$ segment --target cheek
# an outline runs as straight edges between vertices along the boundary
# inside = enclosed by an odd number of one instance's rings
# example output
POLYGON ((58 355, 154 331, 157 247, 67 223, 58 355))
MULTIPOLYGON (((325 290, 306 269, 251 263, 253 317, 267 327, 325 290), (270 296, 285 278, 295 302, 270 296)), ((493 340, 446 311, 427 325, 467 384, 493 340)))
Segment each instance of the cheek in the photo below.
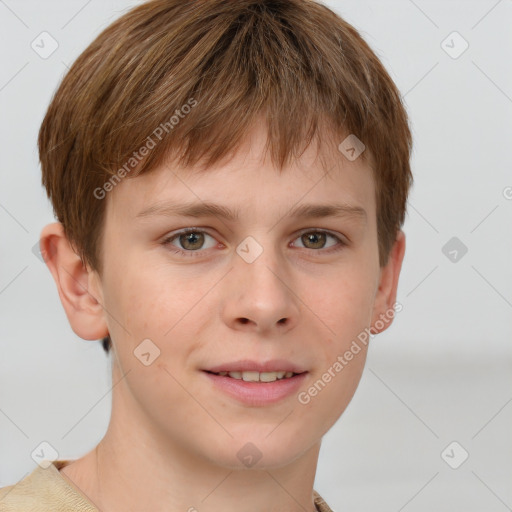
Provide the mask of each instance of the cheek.
POLYGON ((301 391, 297 398, 297 408, 306 415, 310 424, 318 435, 324 435, 340 417, 344 412, 354 396, 362 375, 366 359, 367 347, 361 343, 356 347, 349 342, 342 343, 327 357, 325 362, 315 375, 301 391), (349 360, 345 355, 350 352, 349 360))
POLYGON ((310 400, 311 414, 318 416, 321 430, 325 433, 344 411, 353 397, 361 378, 367 355, 369 336, 367 330, 370 326, 375 290, 376 271, 369 261, 360 260, 342 271, 339 276, 322 294, 318 294, 314 312, 321 312, 320 317, 331 330, 326 330, 323 358, 315 380, 309 388, 305 390, 304 401, 310 400))
POLYGON ((125 259, 122 263, 111 269, 105 297, 106 306, 109 307, 135 329, 143 327, 151 327, 149 319, 159 318, 166 319, 163 313, 167 310, 172 298, 177 296, 176 283, 166 279, 161 269, 156 269, 154 265, 141 262, 135 259, 131 260, 125 259))
MULTIPOLYGON (((181 275, 179 268, 158 264, 144 264, 126 262, 111 273, 105 297, 105 309, 110 313, 109 328, 124 352, 132 352, 143 340, 148 338, 154 342, 165 358, 167 352, 178 353, 191 350, 195 336, 203 328, 202 321, 198 321, 198 316, 210 301, 204 299, 215 283, 213 277, 206 279, 199 279, 197 275, 189 277, 181 275), (181 338, 188 339, 187 343, 177 343, 181 338), (139 269, 135 273, 132 269, 139 269)), ((207 320, 206 316, 200 315, 201 319, 207 320)))
POLYGON ((322 321, 333 344, 339 348, 355 336, 362 330, 370 325, 374 299, 374 279, 366 269, 354 266, 350 269, 343 270, 337 278, 331 279, 329 283, 314 295, 310 294, 306 303, 312 304, 309 309, 322 321))

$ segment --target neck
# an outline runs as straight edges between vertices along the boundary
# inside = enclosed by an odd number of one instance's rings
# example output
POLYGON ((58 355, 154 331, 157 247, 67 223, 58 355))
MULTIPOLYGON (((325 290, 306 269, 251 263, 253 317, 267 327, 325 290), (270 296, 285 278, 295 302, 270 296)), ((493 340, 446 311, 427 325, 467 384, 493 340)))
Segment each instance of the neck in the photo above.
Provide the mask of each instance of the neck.
POLYGON ((148 425, 147 420, 120 382, 120 376, 114 371, 114 382, 119 382, 114 391, 111 421, 105 436, 93 451, 62 469, 62 473, 78 487, 100 511, 107 512, 150 510, 172 512, 233 512, 241 510, 245 512, 284 512, 312 512, 316 510, 313 501, 313 487, 320 446, 320 441, 285 466, 258 469, 221 465, 194 450, 193 446, 171 440, 152 425, 148 425))

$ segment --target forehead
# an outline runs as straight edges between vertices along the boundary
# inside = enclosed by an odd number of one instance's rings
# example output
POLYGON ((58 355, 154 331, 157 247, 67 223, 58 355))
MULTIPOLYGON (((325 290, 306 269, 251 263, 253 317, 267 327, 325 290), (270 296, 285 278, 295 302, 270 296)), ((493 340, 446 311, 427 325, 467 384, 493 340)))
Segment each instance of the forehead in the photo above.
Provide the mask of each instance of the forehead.
POLYGON ((244 214, 261 217, 262 213, 282 216, 284 211, 313 216, 313 210, 321 205, 330 205, 332 215, 340 212, 340 207, 357 215, 375 217, 375 195, 371 155, 351 161, 339 150, 334 139, 325 138, 319 146, 312 142, 300 156, 293 159, 282 170, 274 165, 267 147, 267 134, 261 123, 255 125, 232 155, 209 167, 200 164, 188 167, 178 166, 171 155, 162 163, 141 175, 122 180, 110 194, 107 210, 114 214, 121 212, 124 218, 133 220, 146 217, 166 209, 168 213, 188 213, 220 215, 231 221, 240 220, 244 214))

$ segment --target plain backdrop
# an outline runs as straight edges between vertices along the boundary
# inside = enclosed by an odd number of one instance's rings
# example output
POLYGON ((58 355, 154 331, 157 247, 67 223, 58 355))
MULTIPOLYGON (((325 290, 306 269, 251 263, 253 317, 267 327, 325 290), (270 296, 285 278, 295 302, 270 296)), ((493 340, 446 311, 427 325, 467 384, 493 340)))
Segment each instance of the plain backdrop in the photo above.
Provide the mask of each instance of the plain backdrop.
MULTIPOLYGON (((410 197, 405 225, 407 245, 397 297, 404 307, 388 330, 372 339, 362 380, 347 410, 323 440, 315 487, 335 511, 504 511, 512 508, 512 378, 512 155, 512 1, 332 0, 324 2, 357 28, 383 62, 403 94, 415 140, 412 164, 415 181, 410 197)), ((54 219, 41 183, 36 143, 38 130, 52 95, 68 67, 100 31, 137 2, 125 0, 0 0, 0 234, 0 486, 14 483, 36 468, 30 454, 45 440, 57 448, 60 458, 77 458, 93 448, 103 436, 109 421, 111 392, 110 363, 99 343, 78 339, 69 326, 49 271, 33 250, 43 226, 54 219), (30 44, 47 31, 59 46, 48 58, 42 58, 30 44)))

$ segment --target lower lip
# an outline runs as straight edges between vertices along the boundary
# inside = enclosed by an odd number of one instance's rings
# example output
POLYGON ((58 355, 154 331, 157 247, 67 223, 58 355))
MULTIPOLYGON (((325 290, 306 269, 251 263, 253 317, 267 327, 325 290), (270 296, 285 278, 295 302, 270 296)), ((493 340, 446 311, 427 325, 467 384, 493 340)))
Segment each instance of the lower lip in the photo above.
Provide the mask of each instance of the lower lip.
POLYGON ((300 387, 303 383, 307 373, 307 371, 289 378, 280 379, 273 382, 247 382, 241 379, 237 379, 226 376, 222 376, 204 371, 202 372, 212 381, 215 386, 223 391, 228 395, 246 404, 253 406, 262 406, 276 403, 297 392, 300 387))

